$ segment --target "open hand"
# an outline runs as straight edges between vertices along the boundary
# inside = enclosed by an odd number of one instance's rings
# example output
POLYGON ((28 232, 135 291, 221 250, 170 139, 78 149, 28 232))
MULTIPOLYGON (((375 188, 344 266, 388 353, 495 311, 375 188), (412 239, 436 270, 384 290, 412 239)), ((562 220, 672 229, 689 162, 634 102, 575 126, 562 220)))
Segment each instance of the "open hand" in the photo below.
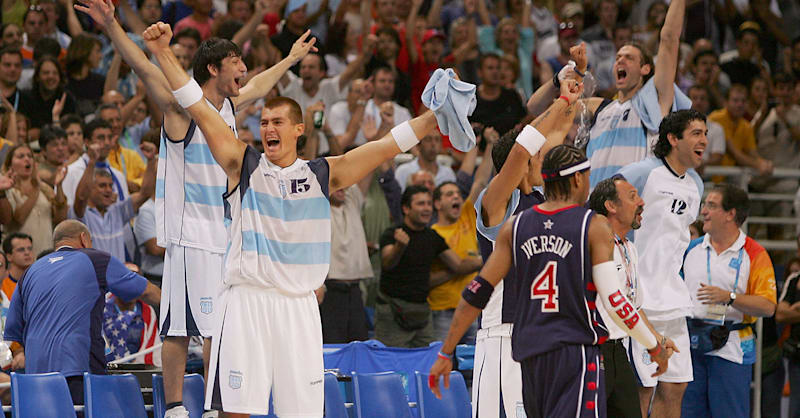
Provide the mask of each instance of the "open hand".
POLYGON ((312 37, 307 43, 306 40, 311 34, 311 30, 308 30, 296 40, 289 53, 289 57, 292 59, 292 63, 294 64, 300 61, 310 52, 317 52, 318 50, 314 45, 316 42, 316 38, 312 37))
POLYGON ((67 174, 68 170, 66 165, 62 165, 56 169, 54 181, 54 185, 58 186, 61 185, 67 174))
POLYGON ((99 25, 104 28, 106 27, 115 20, 114 16, 115 8, 111 0, 78 0, 74 7, 75 10, 83 12, 87 14, 99 25))

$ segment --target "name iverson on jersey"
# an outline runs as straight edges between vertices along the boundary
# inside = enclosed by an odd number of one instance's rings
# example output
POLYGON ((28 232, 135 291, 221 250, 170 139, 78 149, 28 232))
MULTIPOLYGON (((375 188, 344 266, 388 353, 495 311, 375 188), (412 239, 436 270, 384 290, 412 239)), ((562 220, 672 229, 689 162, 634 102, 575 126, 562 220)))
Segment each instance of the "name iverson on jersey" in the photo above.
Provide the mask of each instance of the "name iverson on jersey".
POLYGON ((552 235, 542 235, 538 236, 534 236, 525 241, 520 247, 529 260, 534 254, 539 254, 543 252, 550 252, 558 255, 562 258, 565 258, 573 246, 570 242, 565 240, 561 237, 552 235))

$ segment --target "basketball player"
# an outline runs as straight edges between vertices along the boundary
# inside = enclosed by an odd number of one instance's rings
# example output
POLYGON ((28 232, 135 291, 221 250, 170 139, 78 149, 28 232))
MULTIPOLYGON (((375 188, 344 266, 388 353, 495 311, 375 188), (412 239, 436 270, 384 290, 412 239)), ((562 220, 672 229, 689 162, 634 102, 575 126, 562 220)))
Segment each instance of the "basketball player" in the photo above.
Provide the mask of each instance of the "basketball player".
MULTIPOLYGON (((592 188, 600 181, 614 174, 625 165, 641 160, 652 155, 651 149, 658 137, 658 128, 662 118, 672 110, 690 108, 691 102, 674 84, 677 69, 680 40, 687 0, 672 0, 669 6, 660 34, 656 63, 638 44, 627 44, 617 51, 613 71, 618 98, 613 101, 597 97, 582 100, 589 112, 593 115, 589 141, 585 151, 592 165, 590 184, 592 188)), ((533 113, 540 109, 557 94, 558 74, 552 83, 546 83, 528 100, 529 111, 533 113)), ((576 69, 579 76, 585 73, 588 61, 576 59, 576 69)))
POLYGON ((683 394, 693 375, 689 336, 685 317, 691 314, 692 304, 689 291, 680 273, 684 254, 691 240, 689 226, 698 216, 703 194, 703 182, 694 169, 702 163, 702 156, 707 146, 705 116, 694 110, 681 110, 667 115, 661 123, 659 130, 659 138, 653 150, 655 156, 624 167, 620 172, 637 190, 645 203, 640 229, 633 231, 633 241, 640 258, 639 271, 645 296, 642 307, 656 331, 674 340, 679 350, 670 358, 669 371, 657 379, 649 377, 655 367, 641 345, 632 342, 631 356, 641 384, 640 391, 641 410, 645 416, 652 398, 652 416, 680 417, 683 394))
MULTIPOLYGON (((561 87, 562 98, 558 99, 541 115, 521 130, 513 130, 505 134, 492 149, 493 162, 498 173, 481 193, 475 204, 477 218, 476 225, 479 246, 484 262, 490 257, 500 227, 510 216, 544 201, 544 196, 533 186, 541 186, 541 156, 554 146, 562 143, 571 125, 575 106, 583 87, 573 80, 565 80, 561 87)), ((503 409, 507 417, 518 417, 523 410, 521 368, 511 355, 511 338, 515 304, 513 297, 508 295, 511 289, 500 282, 481 317, 476 340, 474 380, 472 394, 473 417, 500 417, 503 409)))
POLYGON ((215 332, 206 403, 231 414, 266 414, 271 390, 276 416, 321 416, 323 412, 323 365, 321 324, 314 290, 322 285, 329 267, 330 251, 330 214, 329 193, 350 186, 399 153, 407 151, 438 126, 434 114, 429 112, 399 125, 381 139, 358 147, 341 156, 304 161, 297 158, 296 143, 304 128, 301 109, 292 99, 278 98, 266 102, 261 117, 261 133, 266 151, 262 154, 238 140, 217 112, 202 103, 203 91, 185 72, 169 47, 172 34, 169 25, 160 22, 149 27, 143 34, 147 47, 159 62, 179 104, 188 110, 207 139, 211 154, 227 175, 228 188, 224 198, 230 245, 226 257, 222 322, 215 332))
POLYGON ((439 397, 438 377, 444 375, 447 388, 453 350, 460 336, 486 305, 494 289, 513 266, 512 280, 506 285, 513 286, 516 305, 512 338, 512 355, 521 365, 525 411, 528 417, 606 416, 602 362, 599 345, 607 338, 595 307, 597 296, 611 313, 611 319, 634 338, 645 346, 659 365, 656 375, 666 370, 668 356, 665 348, 656 340, 619 286, 613 256, 614 243, 612 230, 607 219, 582 206, 588 197, 590 164, 581 151, 569 145, 558 145, 546 154, 542 165, 546 202, 515 215, 500 230, 493 253, 477 277, 464 290, 447 339, 432 368, 429 384, 439 397))
MULTIPOLYGON (((102 26, 116 48, 146 86, 148 95, 164 113, 164 117, 157 177, 156 204, 158 245, 166 248, 160 312, 161 334, 165 337, 162 350, 167 416, 189 416, 182 404, 182 387, 189 337, 199 335, 210 337, 221 302, 218 298, 223 270, 222 262, 227 244, 225 231, 222 194, 225 190, 226 176, 223 170, 214 163, 204 135, 195 122, 176 102, 164 75, 128 37, 114 17, 114 6, 110 0, 82 0, 75 8, 88 14, 102 26)), ((228 130, 236 136, 235 109, 244 107, 267 94, 288 69, 303 58, 311 48, 311 43, 306 43, 308 31, 294 45, 288 57, 266 71, 252 78, 246 86, 239 88, 246 71, 239 48, 230 41, 212 38, 200 45, 194 57, 194 76, 202 86, 205 103, 224 119, 228 130)), ((210 344, 204 343, 204 359, 207 368, 210 344)))

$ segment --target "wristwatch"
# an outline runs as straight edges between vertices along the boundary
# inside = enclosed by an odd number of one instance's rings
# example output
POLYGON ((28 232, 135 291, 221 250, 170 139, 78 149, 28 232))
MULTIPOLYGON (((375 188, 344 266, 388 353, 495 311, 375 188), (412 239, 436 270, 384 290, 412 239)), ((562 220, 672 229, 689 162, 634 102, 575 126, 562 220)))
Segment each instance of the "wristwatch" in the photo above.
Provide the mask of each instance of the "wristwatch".
POLYGON ((731 292, 729 296, 730 298, 729 302, 727 304, 728 306, 732 305, 735 301, 737 296, 735 292, 731 292))

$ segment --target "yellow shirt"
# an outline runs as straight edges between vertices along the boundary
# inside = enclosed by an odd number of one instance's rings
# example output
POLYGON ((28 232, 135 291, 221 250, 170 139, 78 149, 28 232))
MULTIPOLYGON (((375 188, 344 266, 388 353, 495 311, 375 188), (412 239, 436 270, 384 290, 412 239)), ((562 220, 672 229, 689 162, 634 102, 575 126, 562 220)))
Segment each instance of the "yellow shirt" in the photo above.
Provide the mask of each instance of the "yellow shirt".
MULTIPOLYGON (((444 238, 449 247, 455 251, 461 258, 479 255, 476 231, 476 214, 473 202, 468 199, 462 204, 461 213, 457 221, 451 225, 443 226, 437 223, 431 227, 444 238)), ((478 273, 472 273, 456 277, 430 290, 428 302, 432 310, 456 309, 464 288, 478 273)), ((436 271, 445 268, 441 262, 437 261, 431 270, 436 271)))
POLYGON ((107 160, 112 167, 125 174, 127 180, 141 186, 146 166, 140 155, 134 151, 120 146, 115 149, 110 151, 107 160))
MULTIPOLYGON (((741 151, 746 153, 756 149, 756 142, 753 128, 748 121, 743 118, 734 121, 726 109, 721 109, 711 113, 708 117, 709 120, 719 123, 723 128, 728 146, 732 145, 736 147, 741 151)), ((735 166, 736 162, 731 153, 727 150, 720 165, 727 166, 735 166)))

